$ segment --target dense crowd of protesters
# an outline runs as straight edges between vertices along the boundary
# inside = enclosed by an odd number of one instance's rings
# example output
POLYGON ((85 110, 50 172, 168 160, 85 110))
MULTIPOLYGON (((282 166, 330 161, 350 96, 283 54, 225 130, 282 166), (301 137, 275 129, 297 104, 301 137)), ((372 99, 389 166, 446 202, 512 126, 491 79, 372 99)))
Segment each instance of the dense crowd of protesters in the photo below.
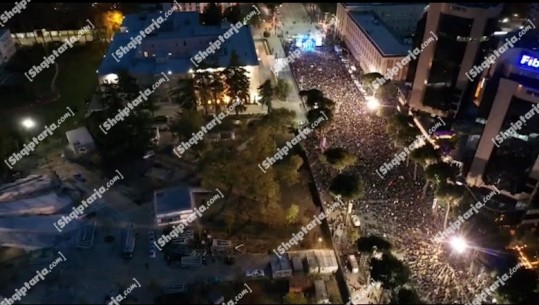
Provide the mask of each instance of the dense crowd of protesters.
MULTIPOLYGON (((462 303, 470 302, 475 294, 481 291, 485 284, 485 275, 472 274, 466 267, 470 264, 459 263, 445 247, 440 247, 432 242, 433 235, 442 230, 443 220, 433 212, 432 205, 433 200, 432 193, 422 198, 424 181, 420 173, 416 182, 413 178, 413 163, 403 164, 391 171, 383 179, 374 172, 385 162, 389 162, 400 148, 395 146, 385 130, 386 118, 379 117, 367 109, 362 95, 342 57, 331 49, 313 51, 304 53, 290 66, 301 90, 320 89, 326 97, 336 102, 332 124, 320 132, 312 133, 306 143, 316 185, 323 198, 329 199, 327 191, 332 180, 338 172, 330 166, 318 161, 324 147, 340 147, 357 156, 357 162, 342 172, 358 175, 365 185, 364 200, 354 202, 354 210, 362 219, 362 235, 374 234, 384 238, 391 242, 395 252, 411 270, 413 280, 420 297, 429 302, 462 303), (376 203, 364 203, 370 200, 376 203)), ((333 231, 343 229, 346 215, 342 214, 329 223, 333 231)), ((353 246, 349 241, 350 246, 339 248, 348 250, 353 246)))

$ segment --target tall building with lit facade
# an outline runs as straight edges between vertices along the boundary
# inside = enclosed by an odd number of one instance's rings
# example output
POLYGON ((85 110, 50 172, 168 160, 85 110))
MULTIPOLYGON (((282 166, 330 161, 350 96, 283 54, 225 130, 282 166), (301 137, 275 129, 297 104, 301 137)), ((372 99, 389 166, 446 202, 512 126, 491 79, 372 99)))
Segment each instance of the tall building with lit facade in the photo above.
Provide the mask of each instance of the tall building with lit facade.
POLYGON ((431 3, 418 24, 412 48, 419 47, 433 32, 440 38, 434 43, 430 43, 422 52, 417 60, 411 62, 408 66, 407 84, 411 87, 407 94, 410 108, 444 117, 454 117, 459 109, 461 99, 469 93, 471 82, 465 74, 475 64, 480 63, 488 50, 492 49, 492 34, 497 30, 498 16, 503 9, 503 4, 473 3, 431 3))
MULTIPOLYGON (((379 3, 372 4, 360 3, 337 3, 337 18, 336 29, 339 36, 345 43, 349 51, 360 64, 362 70, 366 73, 378 72, 384 75, 406 56, 411 47, 411 37, 414 32, 417 22, 420 18, 427 4, 413 4, 379 3)), ((391 78, 395 81, 402 81, 406 78, 407 64, 391 78)))
MULTIPOLYGON (((480 127, 474 135, 467 136, 468 146, 472 147, 473 157, 468 162, 466 182, 471 186, 497 189, 510 199, 503 204, 504 208, 524 213, 521 224, 539 224, 539 218, 539 104, 539 30, 529 30, 518 41, 514 39, 514 47, 505 51, 489 69, 479 76, 477 86, 474 91, 473 100, 478 110, 476 124, 480 127)), ((520 36, 520 30, 507 34, 506 39, 520 36)))

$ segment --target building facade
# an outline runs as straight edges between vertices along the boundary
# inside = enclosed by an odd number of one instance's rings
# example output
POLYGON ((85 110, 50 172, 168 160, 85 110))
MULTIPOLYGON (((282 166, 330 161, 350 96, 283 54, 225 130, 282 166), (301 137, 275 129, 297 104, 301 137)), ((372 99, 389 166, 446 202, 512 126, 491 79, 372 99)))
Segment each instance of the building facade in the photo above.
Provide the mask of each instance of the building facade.
MULTIPOLYGON (((411 38, 417 22, 421 17, 425 4, 365 4, 337 3, 337 32, 348 48, 351 54, 360 64, 362 70, 366 73, 378 72, 384 75, 406 56, 411 46, 411 38)), ((407 74, 407 66, 403 66, 391 80, 398 81, 404 80, 407 74)))
MULTIPOLYGON (((476 147, 466 179, 469 185, 479 187, 488 187, 499 190, 505 195, 515 200, 515 209, 526 209, 523 223, 539 223, 539 200, 538 195, 539 163, 539 52, 536 48, 539 38, 539 32, 533 31, 526 34, 523 39, 516 43, 514 48, 509 49, 500 56, 492 67, 481 76, 475 91, 473 102, 478 106, 478 117, 476 122, 482 125, 482 131, 479 137, 471 137, 468 141, 475 141, 476 147)), ((516 33, 510 33, 506 37, 512 37, 516 33)))
POLYGON ((222 37, 227 31, 231 30, 232 25, 224 22, 221 26, 209 26, 199 25, 199 13, 189 12, 174 12, 166 21, 143 38, 139 44, 131 42, 141 33, 145 31, 152 22, 163 16, 159 13, 146 13, 126 16, 122 24, 120 32, 116 34, 97 73, 100 84, 116 81, 118 73, 123 70, 135 77, 141 86, 148 87, 155 83, 165 73, 170 80, 158 88, 157 95, 161 97, 162 102, 168 101, 170 92, 176 84, 178 79, 193 77, 194 73, 203 70, 213 72, 222 70, 230 64, 231 55, 235 52, 241 65, 246 69, 250 82, 250 99, 254 100, 260 83, 259 76, 259 65, 257 53, 249 26, 245 25, 241 27, 222 42, 218 48, 212 48, 214 53, 208 52, 208 48, 222 37), (195 60, 195 56, 200 56, 204 52, 208 53, 203 58, 203 62, 208 64, 212 68, 202 68, 195 60), (130 43, 136 47, 125 52, 127 47, 130 43))
POLYGON ((497 18, 501 12, 503 5, 497 4, 431 3, 422 18, 418 23, 413 45, 417 47, 433 32, 440 38, 436 42, 428 45, 421 53, 417 60, 410 62, 408 72, 407 81, 411 86, 411 90, 408 95, 408 101, 411 108, 444 117, 454 117, 459 109, 461 98, 470 87, 470 81, 465 73, 482 60, 487 51, 493 47, 492 35, 496 30, 498 22, 497 18))

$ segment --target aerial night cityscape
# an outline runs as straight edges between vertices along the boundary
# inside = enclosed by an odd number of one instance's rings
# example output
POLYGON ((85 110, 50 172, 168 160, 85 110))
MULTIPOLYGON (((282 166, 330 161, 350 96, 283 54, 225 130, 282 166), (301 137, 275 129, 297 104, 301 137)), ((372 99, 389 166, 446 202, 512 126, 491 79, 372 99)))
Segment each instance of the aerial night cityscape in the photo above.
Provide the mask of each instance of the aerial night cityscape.
POLYGON ((0 5, 0 305, 25 304, 455 304, 537 304, 539 297, 539 31, 539 3, 185 3, 174 0, 160 3, 50 3, 21 0, 0 5))

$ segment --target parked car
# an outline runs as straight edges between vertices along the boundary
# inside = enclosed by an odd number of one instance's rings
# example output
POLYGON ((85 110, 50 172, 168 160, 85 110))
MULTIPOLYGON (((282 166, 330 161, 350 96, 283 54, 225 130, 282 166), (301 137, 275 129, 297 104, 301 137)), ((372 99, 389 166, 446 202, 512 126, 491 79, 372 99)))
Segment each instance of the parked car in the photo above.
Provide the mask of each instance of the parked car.
POLYGON ((265 276, 265 272, 261 269, 254 269, 250 270, 247 270, 246 272, 246 276, 251 278, 256 277, 263 277, 265 276))
POLYGON ((360 220, 358 216, 356 215, 351 215, 351 219, 354 226, 356 227, 360 227, 360 220))
POLYGON ((151 258, 155 258, 156 256, 156 252, 154 248, 152 247, 153 248, 149 249, 149 257, 151 258))
POLYGON ((159 124, 164 124, 168 123, 168 118, 165 116, 156 116, 154 119, 154 123, 159 124))
POLYGON ((74 175, 73 178, 78 181, 84 183, 87 181, 86 178, 85 178, 79 173, 78 173, 74 175))

